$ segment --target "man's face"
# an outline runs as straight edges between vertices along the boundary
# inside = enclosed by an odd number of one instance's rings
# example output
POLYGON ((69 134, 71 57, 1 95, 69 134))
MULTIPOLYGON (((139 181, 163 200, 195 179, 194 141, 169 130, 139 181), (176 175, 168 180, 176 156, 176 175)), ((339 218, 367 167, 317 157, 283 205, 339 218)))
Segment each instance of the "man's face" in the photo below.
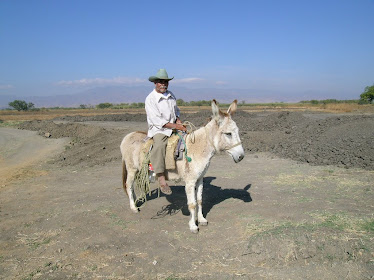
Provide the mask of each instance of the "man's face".
POLYGON ((155 88, 158 93, 165 93, 167 91, 168 85, 169 82, 166 80, 157 80, 153 83, 155 83, 155 88))

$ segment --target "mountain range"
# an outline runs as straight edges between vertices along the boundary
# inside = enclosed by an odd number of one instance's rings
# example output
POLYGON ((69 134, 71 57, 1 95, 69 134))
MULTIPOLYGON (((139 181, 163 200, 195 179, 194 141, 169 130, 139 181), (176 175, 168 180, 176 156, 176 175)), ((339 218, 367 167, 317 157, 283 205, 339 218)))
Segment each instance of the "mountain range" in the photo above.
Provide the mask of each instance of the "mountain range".
MULTIPOLYGON (((8 103, 15 100, 24 100, 27 102, 32 102, 36 108, 65 107, 78 107, 83 104, 86 105, 95 105, 107 102, 115 104, 124 103, 144 102, 145 98, 151 91, 153 87, 145 86, 106 86, 88 89, 74 94, 67 94, 51 96, 28 96, 0 95, 0 109, 9 108, 8 103)), ((208 100, 216 99, 219 103, 230 103, 235 99, 249 103, 289 102, 296 102, 300 101, 300 97, 296 98, 277 93, 260 90, 230 89, 222 89, 208 88, 192 89, 184 87, 173 86, 170 90, 176 95, 177 99, 182 99, 187 102, 191 101, 208 100)))

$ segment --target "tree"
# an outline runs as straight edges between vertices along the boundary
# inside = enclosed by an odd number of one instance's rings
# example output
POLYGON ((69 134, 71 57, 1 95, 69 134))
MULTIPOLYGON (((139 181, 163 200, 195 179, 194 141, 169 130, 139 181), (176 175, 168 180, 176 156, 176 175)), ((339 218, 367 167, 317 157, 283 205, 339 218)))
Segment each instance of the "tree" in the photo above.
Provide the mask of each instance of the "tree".
POLYGON ((109 108, 113 106, 113 104, 111 103, 101 103, 95 106, 98 108, 101 109, 109 108))
POLYGON ((14 100, 13 102, 9 102, 8 105, 19 111, 26 111, 33 108, 34 106, 34 104, 30 102, 29 103, 25 103, 27 102, 23 100, 14 100))
POLYGON ((360 95, 360 99, 363 101, 365 101, 369 103, 372 103, 374 99, 374 85, 370 86, 369 88, 369 86, 365 87, 365 88, 364 92, 360 95))
POLYGON ((186 104, 184 100, 182 99, 178 99, 176 100, 177 106, 184 106, 186 104))
POLYGON ((30 102, 26 105, 28 106, 28 110, 31 109, 35 108, 34 107, 34 104, 31 102, 30 102))

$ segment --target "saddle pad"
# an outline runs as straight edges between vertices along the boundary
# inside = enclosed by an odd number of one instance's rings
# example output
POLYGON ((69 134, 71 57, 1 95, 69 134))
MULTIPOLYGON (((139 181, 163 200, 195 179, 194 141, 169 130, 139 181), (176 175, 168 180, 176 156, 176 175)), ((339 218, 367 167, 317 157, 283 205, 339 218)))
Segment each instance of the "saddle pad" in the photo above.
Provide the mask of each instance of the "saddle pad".
MULTIPOLYGON (((167 144, 165 161, 166 169, 171 170, 176 168, 175 162, 175 158, 174 156, 176 147, 180 138, 179 139, 179 135, 173 134, 168 138, 168 142, 167 144)), ((153 144, 153 140, 152 138, 147 140, 146 141, 143 145, 143 146, 142 150, 144 154, 148 152, 153 144)))

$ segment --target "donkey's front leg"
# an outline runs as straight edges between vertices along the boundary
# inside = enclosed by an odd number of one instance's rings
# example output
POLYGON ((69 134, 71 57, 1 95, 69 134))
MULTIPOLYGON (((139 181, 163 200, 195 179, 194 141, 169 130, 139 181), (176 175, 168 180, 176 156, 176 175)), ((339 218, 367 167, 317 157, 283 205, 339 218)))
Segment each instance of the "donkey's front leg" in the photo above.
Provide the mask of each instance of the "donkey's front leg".
POLYGON ((188 181, 190 182, 186 182, 185 192, 186 190, 188 208, 190 212, 190 218, 189 225, 190 231, 194 233, 198 233, 198 228, 196 224, 196 207, 195 188, 195 181, 188 181))
POLYGON ((202 202, 203 184, 203 178, 202 178, 197 181, 197 188, 198 186, 197 193, 197 197, 198 215, 198 221, 199 225, 207 226, 208 222, 203 216, 202 209, 202 202))

